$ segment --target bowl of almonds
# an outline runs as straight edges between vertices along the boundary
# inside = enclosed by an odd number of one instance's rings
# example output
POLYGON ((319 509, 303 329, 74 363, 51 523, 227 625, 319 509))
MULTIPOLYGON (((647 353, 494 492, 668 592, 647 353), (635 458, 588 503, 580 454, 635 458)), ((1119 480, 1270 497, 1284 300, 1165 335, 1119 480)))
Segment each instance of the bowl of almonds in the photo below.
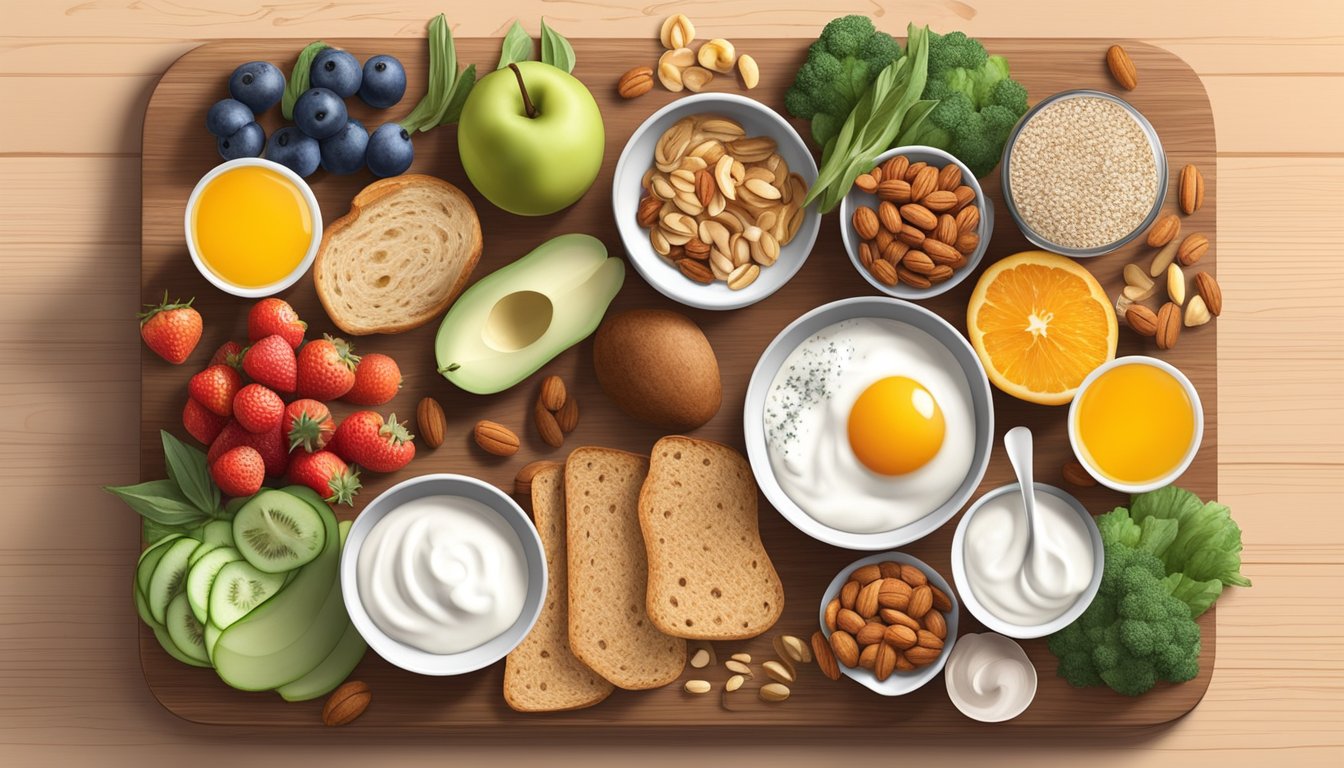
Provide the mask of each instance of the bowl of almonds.
POLYGON ((861 558, 840 571, 824 592, 820 613, 821 630, 827 642, 814 648, 823 671, 832 668, 876 692, 890 697, 912 693, 940 673, 957 638, 959 608, 956 595, 947 581, 923 561, 900 552, 885 552, 861 558), (820 658, 829 650, 830 659, 820 658))
POLYGON ((613 209, 618 229, 632 265, 658 292, 681 303, 701 309, 724 310, 746 307, 775 293, 802 267, 815 241, 820 223, 817 211, 802 204, 818 171, 802 137, 775 111, 751 99, 728 93, 701 93, 674 102, 653 113, 633 134, 617 162, 613 183, 613 209))

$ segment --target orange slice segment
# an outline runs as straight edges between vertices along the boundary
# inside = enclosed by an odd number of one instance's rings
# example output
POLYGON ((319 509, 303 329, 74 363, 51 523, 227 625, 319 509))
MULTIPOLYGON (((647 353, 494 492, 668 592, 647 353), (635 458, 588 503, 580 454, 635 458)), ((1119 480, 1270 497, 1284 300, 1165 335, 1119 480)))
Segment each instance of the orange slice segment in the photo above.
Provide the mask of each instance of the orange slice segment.
POLYGON ((1084 378, 1098 366, 1114 357, 1118 339, 1118 322, 1104 289, 1087 269, 1071 259, 1044 251, 1025 251, 1000 260, 984 272, 970 298, 966 319, 970 340, 995 386, 1016 398, 1043 405, 1069 404, 1084 378))

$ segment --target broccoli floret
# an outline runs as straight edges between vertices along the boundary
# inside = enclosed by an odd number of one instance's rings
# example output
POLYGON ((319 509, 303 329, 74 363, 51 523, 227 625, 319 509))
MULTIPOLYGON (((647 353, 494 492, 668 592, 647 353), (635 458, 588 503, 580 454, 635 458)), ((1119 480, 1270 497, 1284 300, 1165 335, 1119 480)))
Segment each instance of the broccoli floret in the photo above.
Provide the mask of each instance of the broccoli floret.
POLYGON ((827 24, 816 41, 810 45, 805 62, 796 74, 795 81, 785 95, 785 107, 794 117, 810 120, 813 139, 820 146, 825 146, 840 130, 852 109, 880 72, 903 54, 894 37, 877 31, 869 17, 861 15, 838 17, 827 24))
POLYGON ((1058 674, 1079 687, 1104 684, 1124 695, 1136 696, 1149 690, 1158 681, 1183 682, 1197 676, 1201 634, 1186 604, 1171 594, 1161 561, 1150 552, 1112 543, 1106 546, 1102 580, 1097 596, 1078 620, 1049 638, 1049 649, 1059 659, 1058 674))
POLYGON ((901 137, 902 143, 935 146, 953 154, 978 176, 987 175, 998 164, 1003 147, 1011 130, 1027 109, 1026 90, 1010 77, 1007 60, 1000 56, 990 56, 980 43, 961 32, 953 32, 945 35, 930 34, 928 78, 922 98, 939 102, 922 124, 910 134, 901 137))

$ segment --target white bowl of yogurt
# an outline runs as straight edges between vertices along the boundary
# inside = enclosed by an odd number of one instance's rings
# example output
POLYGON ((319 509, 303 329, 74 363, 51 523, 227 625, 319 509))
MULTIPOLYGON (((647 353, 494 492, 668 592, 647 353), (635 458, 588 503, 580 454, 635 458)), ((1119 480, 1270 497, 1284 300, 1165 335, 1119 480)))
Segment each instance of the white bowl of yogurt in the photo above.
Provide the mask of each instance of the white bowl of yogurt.
POLYGON ((465 674, 489 666, 511 652, 530 631, 538 618, 546 590, 547 574, 543 545, 530 519, 510 497, 486 482, 462 475, 432 474, 411 478, 390 488, 371 501, 355 520, 342 553, 340 572, 342 595, 352 623, 373 650, 394 665, 419 674, 441 676, 465 674))
POLYGON ((1026 544, 1029 537, 1019 484, 1015 483, 987 492, 965 512, 954 534, 951 556, 952 572, 963 604, 972 615, 988 628, 1008 637, 1022 639, 1042 637, 1062 629, 1084 612, 1098 591, 1104 566, 1104 550, 1099 531, 1091 515, 1076 498, 1059 488, 1035 482, 1035 516, 1043 537, 1033 545, 1042 557, 1028 557, 1026 544))

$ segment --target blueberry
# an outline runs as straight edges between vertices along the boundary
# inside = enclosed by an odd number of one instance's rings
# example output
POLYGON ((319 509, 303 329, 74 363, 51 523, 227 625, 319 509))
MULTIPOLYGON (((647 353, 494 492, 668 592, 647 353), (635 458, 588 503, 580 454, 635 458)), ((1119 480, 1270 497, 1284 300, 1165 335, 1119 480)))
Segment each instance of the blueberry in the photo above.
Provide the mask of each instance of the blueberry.
POLYGON ((367 148, 367 162, 369 169, 375 176, 382 177, 395 176, 405 172, 413 161, 413 149, 410 134, 397 123, 386 123, 381 126, 370 136, 367 148))
POLYGON ((251 122, 227 138, 217 138, 217 148, 221 157, 226 160, 231 160, 244 157, 257 157, 261 155, 265 147, 266 137, 263 129, 257 122, 251 122))
POLYGON ((282 71, 269 62, 253 61, 241 65, 235 69, 229 80, 229 92, 232 97, 246 105, 254 114, 259 115, 274 106, 282 97, 286 82, 282 71))
POLYGON ((333 136, 319 142, 320 146, 322 167, 329 172, 335 174, 351 174, 361 169, 365 162, 366 148, 369 142, 369 134, 361 122, 355 119, 350 119, 345 128, 333 136))
POLYGON ((394 105, 400 101, 406 91, 406 76, 403 66, 395 57, 387 55, 378 55, 366 60, 363 70, 363 81, 358 93, 361 99, 372 108, 385 109, 394 105))
POLYGON ((293 126, 286 126, 274 132, 266 146, 265 157, 289 168, 302 177, 307 177, 318 169, 321 158, 319 142, 293 126))
POLYGON ((207 114, 205 123, 208 131, 217 137, 229 137, 246 125, 254 121, 254 116, 251 110, 241 101, 230 98, 219 101, 211 106, 207 114))
POLYGON ((321 87, 314 87, 304 92, 297 100, 293 112, 294 121, 298 128, 308 135, 319 140, 327 138, 339 132, 347 124, 348 116, 345 104, 335 92, 321 87))
POLYGON ((355 94, 361 88, 362 72, 358 59, 349 52, 332 48, 328 48, 321 51, 313 60, 310 71, 310 86, 326 88, 334 92, 341 98, 346 98, 355 94))

